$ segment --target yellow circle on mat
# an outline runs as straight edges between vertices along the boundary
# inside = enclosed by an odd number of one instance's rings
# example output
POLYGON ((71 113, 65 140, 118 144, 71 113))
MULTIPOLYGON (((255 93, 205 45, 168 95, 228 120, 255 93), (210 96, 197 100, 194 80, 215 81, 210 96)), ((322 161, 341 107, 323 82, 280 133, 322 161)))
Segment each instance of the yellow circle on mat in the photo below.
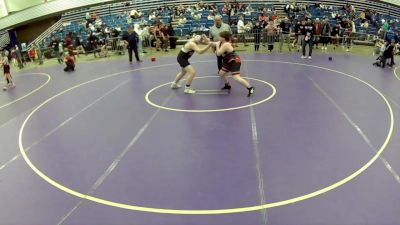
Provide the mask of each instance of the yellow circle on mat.
MULTIPOLYGON (((225 108, 219 109, 182 109, 163 106, 157 104, 151 101, 150 96, 154 91, 160 88, 171 84, 171 82, 163 84, 160 85, 148 91, 145 97, 146 102, 152 106, 153 106, 160 109, 179 112, 203 113, 210 112, 219 112, 237 110, 255 106, 263 103, 273 98, 276 94, 276 88, 271 84, 263 80, 258 79, 254 78, 246 77, 246 79, 247 79, 260 82, 272 88, 272 91, 271 95, 259 101, 255 102, 254 103, 236 107, 225 108)), ((202 76, 204 77, 198 77, 194 79, 215 78, 220 78, 217 76, 202 76)))
MULTIPOLYGON (((201 215, 220 214, 236 213, 254 211, 291 204, 312 198, 328 192, 352 180, 361 174, 371 166, 382 154, 386 148, 392 136, 394 124, 394 116, 392 108, 389 102, 383 94, 371 84, 356 77, 342 72, 324 67, 306 64, 291 62, 263 60, 241 60, 245 62, 261 62, 285 64, 305 66, 324 70, 334 72, 353 79, 360 82, 375 91, 383 100, 386 104, 390 120, 390 124, 387 136, 384 142, 374 156, 364 165, 346 177, 326 187, 307 194, 295 197, 290 199, 273 202, 261 205, 248 206, 235 208, 200 210, 195 209, 191 210, 158 208, 140 206, 116 202, 81 193, 65 186, 50 178, 37 168, 31 161, 27 155, 22 142, 24 129, 30 118, 43 106, 57 97, 77 88, 96 81, 113 77, 131 72, 169 66, 176 66, 176 64, 169 64, 149 67, 120 72, 101 77, 96 79, 79 84, 55 95, 42 103, 29 114, 21 126, 19 133, 19 147, 22 156, 28 165, 37 175, 50 184, 59 189, 74 196, 87 200, 106 205, 123 209, 155 213, 176 214, 201 215)), ((210 60, 208 61, 193 62, 196 63, 215 63, 215 61, 210 60)))

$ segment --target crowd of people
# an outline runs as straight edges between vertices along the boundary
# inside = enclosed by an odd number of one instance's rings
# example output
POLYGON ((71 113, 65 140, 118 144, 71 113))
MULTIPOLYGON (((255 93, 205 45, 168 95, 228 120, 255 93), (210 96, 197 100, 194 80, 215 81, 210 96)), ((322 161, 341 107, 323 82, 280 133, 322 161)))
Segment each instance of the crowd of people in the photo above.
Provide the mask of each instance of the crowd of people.
MULTIPOLYGON (((254 43, 254 51, 260 51, 260 46, 265 46, 266 51, 272 52, 277 41, 280 53, 286 43, 289 51, 296 50, 303 53, 301 58, 311 58, 313 49, 320 49, 326 52, 331 43, 334 49, 341 45, 349 52, 353 41, 357 36, 357 27, 370 28, 375 26, 377 33, 368 40, 374 41, 377 49, 375 53, 379 56, 382 45, 390 45, 394 43, 394 55, 398 52, 398 45, 400 37, 395 24, 390 21, 380 21, 380 16, 376 11, 368 10, 356 11, 354 6, 347 4, 340 9, 328 6, 318 2, 312 5, 289 2, 284 9, 287 14, 285 17, 280 17, 273 5, 259 5, 244 4, 235 0, 230 0, 221 5, 199 1, 196 5, 185 6, 181 4, 173 5, 166 4, 146 11, 142 11, 135 9, 121 13, 117 17, 126 19, 126 25, 107 24, 95 12, 86 14, 82 29, 78 32, 68 32, 63 39, 53 35, 48 43, 35 44, 27 51, 28 60, 39 64, 43 64, 43 58, 55 57, 60 64, 64 62, 64 58, 70 55, 92 54, 96 57, 107 57, 110 50, 122 54, 128 51, 130 63, 134 52, 136 60, 140 62, 140 55, 146 53, 146 49, 150 47, 158 51, 168 51, 175 48, 177 39, 172 23, 176 22, 178 26, 186 24, 188 20, 197 20, 207 14, 207 20, 217 24, 224 19, 224 25, 230 28, 234 39, 246 46, 250 43, 254 43), (325 16, 313 19, 313 11, 325 16), (87 38, 80 33, 88 33, 87 38), (387 35, 390 30, 394 31, 391 35, 387 35), (167 14, 168 21, 164 20, 167 14), (259 16, 254 17, 254 13, 259 16)), ((10 50, 11 64, 22 68, 27 60, 23 56, 20 48, 16 46, 10 50)), ((213 29, 209 26, 206 31, 211 35, 213 29)), ((387 53, 385 58, 391 58, 387 53)))

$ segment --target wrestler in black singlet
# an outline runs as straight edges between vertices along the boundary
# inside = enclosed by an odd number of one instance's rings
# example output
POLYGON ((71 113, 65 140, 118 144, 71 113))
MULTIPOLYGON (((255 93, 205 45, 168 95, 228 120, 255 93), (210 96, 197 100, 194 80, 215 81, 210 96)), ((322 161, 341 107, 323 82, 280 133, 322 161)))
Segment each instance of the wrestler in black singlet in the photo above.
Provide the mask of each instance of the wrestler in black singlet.
POLYGON ((185 68, 190 65, 189 61, 188 61, 190 57, 194 54, 194 50, 188 51, 190 52, 186 52, 186 49, 183 47, 182 47, 178 55, 177 60, 179 64, 182 68, 185 68))
POLYGON ((226 51, 222 56, 223 56, 223 66, 222 70, 226 72, 230 72, 233 74, 231 75, 240 74, 241 60, 239 56, 237 55, 235 51, 227 53, 226 51))

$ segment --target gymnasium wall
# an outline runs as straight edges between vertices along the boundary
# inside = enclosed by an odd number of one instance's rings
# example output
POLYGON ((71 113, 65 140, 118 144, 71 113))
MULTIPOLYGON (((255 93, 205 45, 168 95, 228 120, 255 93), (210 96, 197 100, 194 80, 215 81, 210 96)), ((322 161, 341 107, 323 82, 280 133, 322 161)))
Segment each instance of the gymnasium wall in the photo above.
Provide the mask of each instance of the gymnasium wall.
POLYGON ((27 25, 20 26, 15 29, 19 43, 25 43, 33 40, 55 23, 61 18, 59 17, 53 17, 47 19, 31 23, 27 25))
POLYGON ((50 0, 5 0, 7 10, 9 13, 12 12, 16 12, 27 8, 47 2, 52 1, 50 0))

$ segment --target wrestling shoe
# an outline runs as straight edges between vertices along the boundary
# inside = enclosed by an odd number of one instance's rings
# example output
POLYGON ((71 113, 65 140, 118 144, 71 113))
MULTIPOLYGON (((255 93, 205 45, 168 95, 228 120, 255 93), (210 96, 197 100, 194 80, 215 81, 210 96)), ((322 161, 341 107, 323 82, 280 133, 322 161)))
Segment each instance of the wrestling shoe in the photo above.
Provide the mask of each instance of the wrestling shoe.
POLYGON ((194 90, 190 87, 185 87, 184 92, 186 94, 194 94, 197 92, 194 90))
POLYGON ((176 89, 181 88, 181 85, 178 83, 172 82, 171 87, 171 89, 176 89))
POLYGON ((247 88, 248 90, 248 97, 249 97, 254 93, 255 89, 254 87, 247 88))
POLYGON ((220 89, 222 90, 226 90, 230 91, 232 87, 229 85, 224 84, 226 85, 222 88, 220 89))

